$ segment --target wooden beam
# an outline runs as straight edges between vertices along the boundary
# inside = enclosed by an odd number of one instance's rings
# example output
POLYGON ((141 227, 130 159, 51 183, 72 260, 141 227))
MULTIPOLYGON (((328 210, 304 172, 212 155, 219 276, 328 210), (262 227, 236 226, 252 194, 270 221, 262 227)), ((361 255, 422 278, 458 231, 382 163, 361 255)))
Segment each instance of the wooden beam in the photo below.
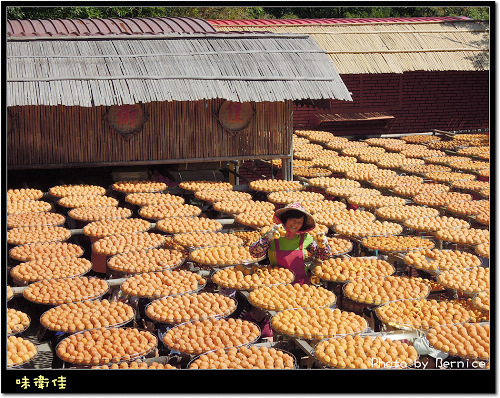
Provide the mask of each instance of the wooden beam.
POLYGON ((77 76, 64 76, 46 77, 8 78, 6 82, 36 82, 59 81, 78 81, 93 80, 97 81, 122 80, 210 80, 233 81, 320 81, 337 82, 333 77, 317 77, 313 76, 309 77, 287 76, 210 76, 186 75, 164 76, 166 75, 148 76, 144 75, 140 76, 129 75, 111 76, 89 76, 79 75, 77 76))
POLYGON ((439 52, 489 52, 489 49, 467 48, 437 48, 435 49, 431 48, 429 49, 415 49, 393 50, 382 50, 360 51, 355 51, 351 50, 347 51, 326 51, 326 54, 381 54, 404 53, 416 53, 439 52))
POLYGON ((289 158, 290 155, 278 154, 267 154, 265 155, 233 156, 227 157, 194 158, 166 159, 162 159, 146 161, 121 161, 109 162, 105 161, 99 162, 77 163, 51 164, 37 164, 15 165, 7 165, 8 170, 40 169, 69 168, 94 167, 117 166, 151 165, 193 163, 198 163, 216 161, 248 160, 269 159, 289 158))
POLYGON ((225 51, 195 52, 197 51, 189 52, 153 53, 143 54, 110 54, 88 55, 74 55, 52 54, 19 55, 15 56, 7 56, 7 59, 21 59, 46 58, 69 59, 92 59, 99 58, 97 59, 106 58, 140 58, 149 57, 151 58, 167 56, 189 56, 191 57, 201 55, 208 55, 210 56, 224 54, 266 54, 275 53, 279 54, 288 53, 297 54, 320 53, 324 53, 324 50, 314 50, 258 50, 236 51, 225 51))
POLYGON ((282 34, 258 32, 259 33, 245 35, 237 34, 228 34, 224 32, 217 33, 197 34, 190 33, 186 34, 159 34, 155 35, 149 34, 138 34, 134 35, 126 34, 97 35, 87 36, 88 35, 76 36, 61 35, 51 36, 12 36, 7 38, 7 41, 73 41, 84 40, 88 41, 117 40, 176 40, 199 39, 217 39, 221 40, 234 39, 251 39, 260 38, 264 39, 273 38, 294 38, 308 39, 310 35, 298 33, 288 33, 282 34))
POLYGON ((374 112, 369 113, 321 113, 314 115, 320 122, 339 122, 360 121, 385 120, 394 119, 394 116, 386 113, 374 112))
POLYGON ((448 30, 430 30, 426 31, 422 30, 401 30, 367 31, 361 31, 357 30, 341 32, 335 31, 315 31, 305 32, 301 31, 301 33, 305 33, 311 35, 321 35, 325 34, 330 35, 348 35, 353 34, 357 35, 376 34, 417 34, 450 33, 454 34, 457 33, 483 33, 488 32, 489 34, 489 29, 468 30, 454 29, 450 29, 448 30))

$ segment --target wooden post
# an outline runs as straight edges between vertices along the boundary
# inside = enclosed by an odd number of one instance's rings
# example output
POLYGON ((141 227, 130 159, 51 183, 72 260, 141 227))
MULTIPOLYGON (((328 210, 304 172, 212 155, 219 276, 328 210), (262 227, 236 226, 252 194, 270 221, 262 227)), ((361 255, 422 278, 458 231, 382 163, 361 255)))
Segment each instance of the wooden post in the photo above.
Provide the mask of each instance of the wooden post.
POLYGON ((288 158, 282 158, 282 178, 289 181, 293 180, 293 161, 292 157, 288 158))
MULTIPOLYGON (((239 171, 240 167, 243 163, 243 161, 242 160, 238 160, 237 163, 235 172, 239 174, 239 171)), ((240 180, 239 176, 236 176, 235 183, 235 185, 240 185, 240 180)))
MULTIPOLYGON (((237 164, 232 163, 234 162, 229 162, 228 164, 228 168, 236 173, 239 173, 239 167, 241 163, 241 160, 238 160, 237 164)), ((229 182, 233 185, 239 185, 239 176, 233 173, 229 173, 229 182)))

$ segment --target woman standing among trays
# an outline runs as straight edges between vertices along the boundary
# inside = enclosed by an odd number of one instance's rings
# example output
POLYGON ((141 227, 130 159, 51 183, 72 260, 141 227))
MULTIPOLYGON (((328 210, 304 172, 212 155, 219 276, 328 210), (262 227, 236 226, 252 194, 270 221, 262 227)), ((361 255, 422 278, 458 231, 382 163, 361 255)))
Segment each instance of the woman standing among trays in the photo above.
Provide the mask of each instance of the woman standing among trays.
POLYGON ((250 246, 250 251, 251 255, 257 258, 263 256, 267 253, 271 265, 283 267, 292 271, 295 275, 294 283, 305 284, 309 284, 305 260, 307 253, 320 260, 325 260, 329 257, 331 250, 326 237, 323 233, 316 236, 317 241, 308 233, 316 227, 315 221, 312 215, 307 212, 299 203, 293 203, 276 211, 274 217, 275 225, 264 235, 250 246))

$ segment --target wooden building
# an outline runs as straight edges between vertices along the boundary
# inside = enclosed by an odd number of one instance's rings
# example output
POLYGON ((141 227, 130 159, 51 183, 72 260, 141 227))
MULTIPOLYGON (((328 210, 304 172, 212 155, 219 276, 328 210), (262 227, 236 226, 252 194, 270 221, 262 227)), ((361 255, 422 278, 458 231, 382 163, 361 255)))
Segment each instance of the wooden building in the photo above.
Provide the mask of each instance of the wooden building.
POLYGON ((368 134, 372 135, 420 133, 434 130, 455 131, 489 129, 489 23, 485 21, 475 21, 465 17, 428 18, 330 19, 248 20, 208 20, 219 31, 264 31, 284 34, 293 33, 308 34, 326 52, 352 95, 353 102, 330 101, 330 109, 296 105, 294 109, 294 128, 315 128, 343 135, 368 134))
MULTIPOLYGON (((143 165, 205 162, 268 158, 291 160, 294 102, 334 100, 351 101, 351 96, 328 56, 308 34, 284 33, 217 32, 207 22, 186 18, 147 18, 149 19, 108 20, 8 21, 6 98, 8 107, 7 162, 9 170, 87 167, 113 165, 143 165)), ((291 178, 290 170, 284 176, 291 178)))

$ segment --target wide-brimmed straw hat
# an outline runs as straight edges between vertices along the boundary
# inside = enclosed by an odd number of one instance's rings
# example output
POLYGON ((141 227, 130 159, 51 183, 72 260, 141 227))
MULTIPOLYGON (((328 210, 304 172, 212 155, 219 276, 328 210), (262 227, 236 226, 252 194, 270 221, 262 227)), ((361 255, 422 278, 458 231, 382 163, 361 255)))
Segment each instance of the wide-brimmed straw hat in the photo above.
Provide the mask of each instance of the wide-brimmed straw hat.
POLYGON ((316 227, 316 223, 312 215, 305 210, 300 203, 293 203, 275 211, 274 218, 274 223, 280 223, 284 224, 281 217, 287 212, 292 210, 299 211, 304 214, 305 218, 304 224, 301 229, 301 232, 308 232, 316 227))

